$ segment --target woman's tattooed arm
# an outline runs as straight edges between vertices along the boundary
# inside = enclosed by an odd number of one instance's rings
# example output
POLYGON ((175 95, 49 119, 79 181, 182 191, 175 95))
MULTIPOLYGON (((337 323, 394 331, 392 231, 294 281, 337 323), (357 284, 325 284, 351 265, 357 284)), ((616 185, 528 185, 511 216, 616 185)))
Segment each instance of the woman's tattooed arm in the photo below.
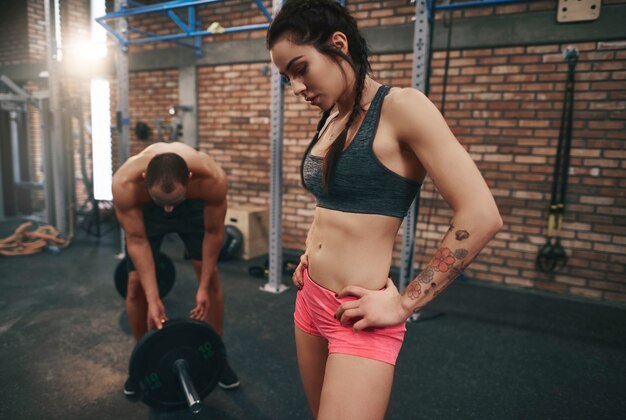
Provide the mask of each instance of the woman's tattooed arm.
POLYGON ((458 228, 452 224, 448 230, 435 254, 426 267, 407 287, 404 294, 406 302, 414 312, 418 312, 454 281, 460 275, 482 248, 481 244, 472 244, 471 233, 466 230, 458 228))

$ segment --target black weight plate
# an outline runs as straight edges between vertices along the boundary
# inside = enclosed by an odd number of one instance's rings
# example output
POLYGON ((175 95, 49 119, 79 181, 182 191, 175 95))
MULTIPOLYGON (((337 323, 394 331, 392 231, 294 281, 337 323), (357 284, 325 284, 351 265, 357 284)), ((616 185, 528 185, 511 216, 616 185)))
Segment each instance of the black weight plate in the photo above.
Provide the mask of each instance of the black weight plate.
MULTIPOLYGON (((161 298, 165 297, 171 290, 174 284, 176 276, 175 266, 171 259, 164 253, 159 253, 157 260, 155 262, 155 267, 157 279, 157 285, 159 290, 159 294, 161 298)), ((124 298, 126 297, 128 284, 128 277, 126 260, 124 257, 118 264, 115 270, 114 277, 115 286, 118 293, 124 298)))
POLYGON ((223 261, 231 258, 235 256, 241 247, 243 240, 243 235, 239 229, 235 225, 224 225, 224 238, 218 259, 218 261, 223 261))
POLYGON ((150 331, 137 344, 130 358, 129 373, 131 379, 137 383, 140 390, 141 399, 150 406, 161 411, 180 410, 188 406, 179 380, 173 366, 177 359, 185 359, 189 366, 188 372, 200 399, 205 398, 216 386, 224 366, 226 356, 223 344, 218 334, 206 323, 188 319, 173 319, 165 322, 163 329, 150 331))

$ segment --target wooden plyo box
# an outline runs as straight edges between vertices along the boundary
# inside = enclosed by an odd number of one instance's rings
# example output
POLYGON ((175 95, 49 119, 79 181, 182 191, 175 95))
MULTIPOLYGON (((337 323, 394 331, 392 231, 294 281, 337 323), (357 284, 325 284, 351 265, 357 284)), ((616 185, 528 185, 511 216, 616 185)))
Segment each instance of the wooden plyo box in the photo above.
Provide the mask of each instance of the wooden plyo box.
POLYGON ((243 236, 243 242, 241 247, 236 256, 245 260, 248 260, 267 253, 269 240, 269 209, 264 207, 244 206, 227 209, 225 224, 229 224, 238 228, 241 232, 243 236))

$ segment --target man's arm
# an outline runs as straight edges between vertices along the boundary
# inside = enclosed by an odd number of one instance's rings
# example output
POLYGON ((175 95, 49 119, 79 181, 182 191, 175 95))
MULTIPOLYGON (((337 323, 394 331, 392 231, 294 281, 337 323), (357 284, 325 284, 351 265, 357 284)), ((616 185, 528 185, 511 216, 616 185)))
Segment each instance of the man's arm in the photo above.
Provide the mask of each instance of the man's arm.
POLYGON ((211 276, 216 268, 224 237, 224 223, 227 206, 226 196, 224 195, 220 201, 216 203, 206 203, 203 210, 204 226, 204 236, 202 246, 202 264, 200 280, 200 287, 204 287, 208 288, 210 286, 211 276))
POLYGON ((202 258, 198 290, 196 294, 196 305, 189 315, 195 319, 205 319, 208 313, 210 304, 210 289, 213 287, 212 282, 217 271, 217 263, 224 237, 224 221, 227 207, 225 175, 217 179, 214 178, 201 188, 206 195, 202 198, 206 201, 203 211, 204 232, 202 246, 202 258))
POLYGON ((198 290, 196 294, 196 306, 190 311, 190 316, 195 319, 206 319, 211 303, 211 291, 217 290, 212 283, 217 273, 217 262, 224 239, 224 220, 226 216, 226 209, 227 203, 226 196, 228 185, 225 172, 206 154, 201 154, 200 164, 196 170, 190 165, 191 173, 198 174, 202 181, 191 188, 190 196, 204 201, 203 217, 204 231, 202 242, 202 257, 198 290))
POLYGON ((138 192, 132 184, 123 182, 114 178, 112 188, 116 215, 125 233, 128 256, 133 262, 146 297, 149 309, 148 328, 161 327, 161 320, 166 318, 163 306, 159 296, 156 278, 156 271, 151 248, 147 236, 143 219, 143 209, 136 201, 138 192))
POLYGON ((143 219, 143 213, 142 209, 128 209, 124 210, 116 207, 116 215, 125 232, 126 244, 128 256, 132 260, 138 274, 148 302, 159 299, 159 295, 156 278, 156 272, 151 249, 145 230, 143 219))
POLYGON ((203 181, 199 189, 200 193, 199 198, 204 201, 203 217, 204 231, 202 246, 202 257, 199 290, 203 289, 208 291, 210 286, 213 273, 216 271, 218 258, 222 247, 224 236, 224 224, 227 207, 227 191, 228 187, 226 173, 207 155, 203 155, 204 161, 208 168, 209 175, 203 181))

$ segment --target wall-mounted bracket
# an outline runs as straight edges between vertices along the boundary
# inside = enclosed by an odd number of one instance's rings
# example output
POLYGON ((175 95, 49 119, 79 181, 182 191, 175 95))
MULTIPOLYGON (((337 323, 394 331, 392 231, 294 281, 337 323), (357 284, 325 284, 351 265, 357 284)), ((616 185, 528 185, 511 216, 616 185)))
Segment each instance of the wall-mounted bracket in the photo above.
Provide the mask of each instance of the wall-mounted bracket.
POLYGON ((601 0, 559 0, 557 12, 557 21, 561 23, 579 22, 586 21, 592 21, 599 18, 601 6, 601 0))

